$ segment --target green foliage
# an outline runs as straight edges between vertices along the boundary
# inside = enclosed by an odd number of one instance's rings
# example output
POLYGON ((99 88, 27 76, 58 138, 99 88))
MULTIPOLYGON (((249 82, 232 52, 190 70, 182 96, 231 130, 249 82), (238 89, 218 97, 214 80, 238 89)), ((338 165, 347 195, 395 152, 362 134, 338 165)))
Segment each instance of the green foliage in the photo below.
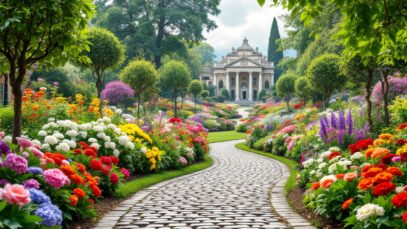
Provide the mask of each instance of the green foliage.
POLYGON ((177 118, 177 99, 183 92, 188 90, 188 87, 191 81, 191 77, 188 68, 185 63, 178 61, 169 61, 163 65, 163 66, 160 70, 161 79, 160 83, 162 88, 168 92, 174 101, 174 114, 177 118))
POLYGON ((227 131, 213 132, 209 132, 208 137, 209 144, 210 143, 221 142, 234 140, 243 139, 245 138, 245 134, 244 133, 240 133, 233 130, 231 131, 227 131))
POLYGON ((253 148, 257 150, 264 151, 264 145, 267 139, 267 137, 262 137, 264 138, 261 138, 258 140, 253 144, 253 148))
POLYGON ((14 115, 13 109, 10 107, 1 107, 0 110, 0 129, 4 131, 8 131, 12 129, 12 126, 14 115))
POLYGON ((407 98, 396 97, 393 101, 393 105, 392 103, 389 107, 389 111, 391 112, 393 123, 406 123, 407 121, 407 98))
POLYGON ((159 80, 159 76, 158 72, 155 67, 151 62, 144 60, 134 60, 127 65, 122 71, 120 75, 121 80, 129 85, 133 88, 135 97, 136 97, 138 103, 137 110, 138 118, 140 118, 140 105, 145 95, 150 95, 150 93, 157 89, 157 84, 159 80))
POLYGON ((203 90, 201 94, 202 98, 205 99, 209 96, 209 91, 207 90, 203 90))
POLYGON ((247 129, 248 131, 249 126, 243 123, 238 125, 237 124, 236 130, 237 132, 246 133, 247 129))
POLYGON ((285 155, 286 151, 287 151, 287 147, 285 143, 285 139, 282 134, 278 135, 277 135, 275 139, 273 139, 273 144, 272 153, 278 156, 282 156, 285 155))
POLYGON ((289 101, 295 92, 295 83, 296 77, 294 73, 288 72, 283 75, 277 80, 276 87, 278 96, 284 98, 287 104, 287 109, 289 109, 289 101))
POLYGON ((306 77, 300 77, 296 79, 295 84, 295 94, 299 97, 303 99, 305 101, 310 98, 311 92, 311 86, 308 78, 306 77))
POLYGON ((223 99, 229 100, 230 99, 230 95, 228 90, 224 88, 221 90, 221 96, 225 98, 223 99))
POLYGON ((325 107, 327 107, 330 97, 335 90, 340 89, 343 85, 345 80, 341 73, 339 64, 340 60, 340 56, 333 54, 324 54, 313 60, 308 68, 307 73, 311 83, 312 87, 321 92, 323 99, 325 107))
MULTIPOLYGON (((58 82, 58 92, 62 94, 63 96, 67 97, 71 97, 75 95, 75 92, 74 87, 72 87, 73 82, 72 81, 68 74, 64 70, 63 68, 54 68, 48 69, 48 70, 44 68, 42 70, 34 72, 31 77, 35 80, 36 79, 40 78, 44 79, 46 83, 52 85, 53 82, 58 82)), ((33 89, 37 89, 39 88, 35 88, 33 89)))
POLYGON ((267 90, 262 89, 264 90, 260 91, 259 96, 258 94, 258 99, 259 101, 263 101, 264 103, 264 101, 267 97, 267 90))
POLYGON ((112 70, 119 66, 124 60, 124 54, 125 50, 124 47, 116 36, 111 32, 105 29, 96 27, 89 30, 87 34, 90 45, 90 49, 83 52, 83 55, 85 55, 91 60, 83 65, 87 67, 92 71, 92 76, 96 81, 96 85, 98 96, 100 99, 100 94, 105 82, 105 76, 104 74, 106 70, 110 69, 112 70))
POLYGON ((189 91, 195 98, 196 101, 196 97, 200 96, 202 92, 202 85, 201 81, 197 80, 192 80, 192 81, 189 86, 189 91))
POLYGON ((278 66, 279 62, 284 58, 283 53, 282 51, 278 49, 278 44, 280 37, 278 26, 276 18, 273 18, 269 39, 268 50, 268 61, 274 62, 274 66, 276 66, 274 78, 275 82, 273 83, 277 82, 280 76, 281 72, 280 68, 278 66))

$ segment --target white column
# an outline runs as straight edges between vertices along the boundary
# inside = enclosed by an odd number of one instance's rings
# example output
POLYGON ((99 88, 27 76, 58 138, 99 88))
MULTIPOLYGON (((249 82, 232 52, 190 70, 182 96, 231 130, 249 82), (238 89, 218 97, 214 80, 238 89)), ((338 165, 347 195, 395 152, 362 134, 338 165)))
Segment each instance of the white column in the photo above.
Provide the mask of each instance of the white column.
POLYGON ((226 77, 226 88, 230 94, 230 72, 227 72, 226 77))
POLYGON ((253 101, 253 89, 252 87, 253 83, 252 72, 249 72, 249 101, 253 101))
POLYGON ((258 92, 259 94, 262 90, 263 83, 262 72, 259 72, 259 88, 258 92))
POLYGON ((235 93, 236 97, 235 95, 235 100, 236 102, 239 101, 240 96, 239 85, 239 72, 236 72, 236 81, 235 79, 236 83, 235 93))
POLYGON ((214 80, 213 84, 215 87, 215 95, 218 95, 217 90, 218 92, 217 83, 216 74, 214 74, 214 80))

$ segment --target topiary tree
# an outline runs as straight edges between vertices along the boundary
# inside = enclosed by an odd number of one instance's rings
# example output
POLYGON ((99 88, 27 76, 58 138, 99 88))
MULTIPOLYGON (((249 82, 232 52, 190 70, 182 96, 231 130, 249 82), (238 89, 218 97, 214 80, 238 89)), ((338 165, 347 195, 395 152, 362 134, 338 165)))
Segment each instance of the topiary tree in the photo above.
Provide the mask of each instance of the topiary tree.
POLYGON ((221 96, 224 97, 225 100, 229 100, 230 99, 230 95, 228 90, 224 88, 224 89, 221 90, 221 96))
POLYGON ((301 97, 305 104, 306 102, 312 95, 311 96, 312 91, 310 83, 308 78, 306 77, 300 77, 296 79, 295 84, 295 94, 299 97, 301 97))
POLYGON ((134 90, 134 94, 137 100, 137 114, 138 120, 140 117, 140 105, 143 99, 143 93, 150 93, 151 88, 156 88, 159 80, 159 75, 153 63, 145 60, 133 60, 123 69, 120 75, 121 80, 126 83, 130 85, 134 90))
POLYGON ((13 143, 17 143, 16 137, 21 136, 22 120, 22 97, 23 95, 22 84, 28 74, 38 66, 45 63, 58 65, 66 62, 69 58, 76 57, 88 45, 84 40, 84 32, 93 13, 93 6, 91 0, 56 0, 52 1, 46 0, 27 1, 13 0, 1 1, 0 14, 0 56, 7 61, 0 63, 0 69, 4 70, 8 73, 8 77, 14 98, 13 106, 14 110, 13 128, 12 133, 13 143))
POLYGON ((202 98, 204 99, 208 98, 209 95, 209 91, 207 90, 203 90, 201 94, 202 98))
POLYGON ((161 77, 161 84, 164 89, 168 91, 174 101, 174 114, 177 118, 177 99, 181 94, 182 92, 187 90, 190 82, 191 78, 190 72, 187 66, 184 62, 172 60, 164 64, 160 71, 161 77))
POLYGON ((295 86, 296 76, 294 75, 295 74, 290 72, 284 74, 277 80, 276 87, 278 96, 282 97, 285 101, 287 106, 287 110, 290 110, 289 103, 290 99, 291 99, 295 92, 295 86))
POLYGON ((196 114, 196 109, 197 97, 201 95, 202 91, 202 85, 201 81, 197 80, 193 80, 189 86, 189 92, 193 95, 195 104, 195 112, 196 114))
POLYGON ((258 100, 265 102, 265 101, 267 94, 267 90, 262 89, 264 90, 260 91, 260 92, 258 96, 258 100))
POLYGON ((340 56, 333 54, 324 54, 314 59, 311 63, 307 70, 307 74, 310 80, 312 87, 321 92, 323 98, 323 102, 325 109, 329 103, 329 99, 332 94, 336 89, 340 89, 344 84, 345 80, 341 73, 340 68, 340 56))
POLYGON ((110 104, 117 105, 129 99, 134 97, 134 90, 127 84, 121 81, 117 80, 108 83, 103 91, 102 90, 101 96, 102 100, 108 100, 110 104))
POLYGON ((89 68, 92 72, 92 75, 96 82, 97 96, 99 98, 101 98, 101 92, 105 82, 105 71, 109 69, 114 69, 119 66, 123 62, 125 57, 124 53, 125 51, 124 47, 116 36, 111 32, 105 29, 96 27, 89 30, 87 34, 90 45, 90 49, 83 52, 90 60, 90 61, 83 64, 84 66, 89 68))

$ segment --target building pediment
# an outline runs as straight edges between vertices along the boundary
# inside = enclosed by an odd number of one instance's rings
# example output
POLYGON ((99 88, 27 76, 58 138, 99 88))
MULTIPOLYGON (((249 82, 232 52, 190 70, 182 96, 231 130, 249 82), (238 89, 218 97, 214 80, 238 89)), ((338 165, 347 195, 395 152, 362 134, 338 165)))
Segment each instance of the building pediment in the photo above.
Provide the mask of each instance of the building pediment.
POLYGON ((242 58, 237 59, 226 65, 225 66, 226 68, 241 67, 261 67, 263 66, 259 63, 249 58, 245 57, 240 57, 242 58))

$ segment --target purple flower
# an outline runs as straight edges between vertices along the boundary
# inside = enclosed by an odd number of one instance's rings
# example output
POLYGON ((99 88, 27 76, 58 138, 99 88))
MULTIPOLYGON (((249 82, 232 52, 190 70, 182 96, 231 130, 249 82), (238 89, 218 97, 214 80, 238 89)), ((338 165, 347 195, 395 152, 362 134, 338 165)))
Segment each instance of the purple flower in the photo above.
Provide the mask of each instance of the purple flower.
POLYGON ((0 154, 9 154, 11 152, 10 148, 5 142, 0 140, 0 154))
POLYGON ((343 110, 340 110, 339 113, 339 118, 338 129, 341 130, 345 130, 346 127, 344 126, 346 125, 345 122, 345 116, 343 110))
POLYGON ((391 159, 393 163, 394 162, 398 162, 402 159, 401 158, 400 156, 396 156, 391 159))
POLYGON ((37 167, 29 167, 27 170, 28 173, 34 174, 39 175, 37 174, 42 174, 43 172, 43 170, 41 168, 37 167))
POLYGON ((40 189, 40 185, 38 181, 34 179, 31 179, 24 181, 23 184, 25 188, 30 189, 28 188, 40 189))
POLYGON ((52 204, 48 203, 44 203, 40 205, 40 207, 33 213, 36 215, 42 218, 43 220, 41 223, 46 226, 51 227, 55 226, 56 225, 61 225, 62 221, 62 213, 60 209, 56 206, 52 204))
POLYGON ((125 101, 126 99, 134 97, 134 90, 128 85, 122 82, 122 81, 117 80, 115 81, 109 82, 105 87, 101 94, 102 100, 108 100, 110 104, 118 104, 121 102, 125 101))
POLYGON ((331 127, 336 128, 337 128, 337 120, 334 112, 332 112, 331 115, 331 127))
POLYGON ((348 128, 348 132, 347 133, 348 135, 352 135, 353 131, 353 122, 351 110, 349 108, 346 120, 346 124, 348 128))
POLYGON ((53 81, 53 86, 56 87, 58 87, 59 83, 55 81, 54 83, 53 81))
POLYGON ((12 153, 7 155, 5 160, 3 164, 3 166, 13 170, 18 174, 21 174, 26 172, 27 170, 28 163, 26 159, 16 154, 12 153))
POLYGON ((146 125, 145 125, 140 128, 146 133, 148 133, 148 132, 150 129, 150 127, 146 125))
POLYGON ((36 188, 29 188, 30 196, 30 197, 32 201, 33 202, 40 205, 41 204, 51 204, 51 200, 49 196, 46 195, 43 191, 35 189, 36 188))
POLYGON ((319 134, 321 138, 325 141, 327 138, 328 131, 327 128, 328 128, 326 123, 324 119, 322 118, 320 118, 320 130, 319 134))
POLYGON ((6 179, 0 179, 0 186, 5 186, 6 184, 10 184, 10 182, 6 179))
POLYGON ((337 133, 337 140, 340 145, 343 145, 344 143, 345 130, 338 130, 337 133))

